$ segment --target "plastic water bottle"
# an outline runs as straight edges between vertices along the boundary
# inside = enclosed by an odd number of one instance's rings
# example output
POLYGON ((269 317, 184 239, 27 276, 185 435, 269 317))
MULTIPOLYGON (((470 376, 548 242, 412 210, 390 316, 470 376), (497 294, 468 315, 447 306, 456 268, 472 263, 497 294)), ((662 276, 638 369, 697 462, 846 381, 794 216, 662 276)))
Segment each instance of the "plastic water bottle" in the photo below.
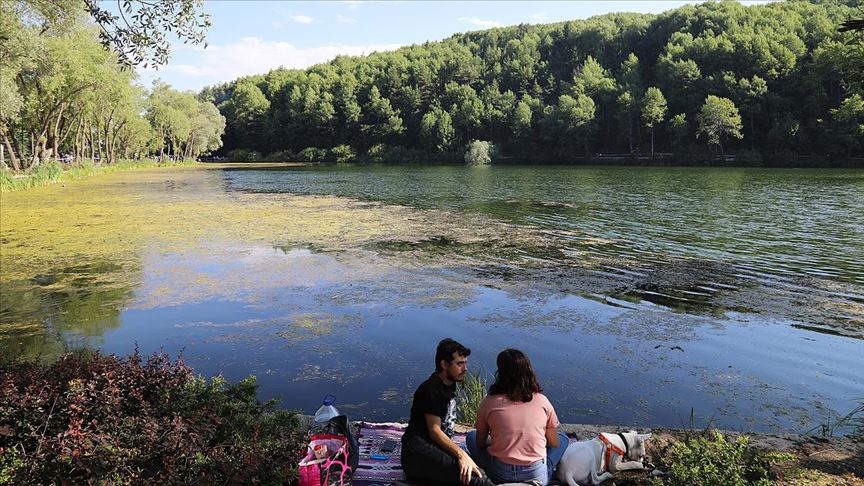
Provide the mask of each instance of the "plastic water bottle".
POLYGON ((324 397, 322 405, 317 411, 314 417, 314 421, 318 423, 325 423, 334 417, 339 415, 338 410, 332 405, 335 401, 335 396, 329 394, 324 397))

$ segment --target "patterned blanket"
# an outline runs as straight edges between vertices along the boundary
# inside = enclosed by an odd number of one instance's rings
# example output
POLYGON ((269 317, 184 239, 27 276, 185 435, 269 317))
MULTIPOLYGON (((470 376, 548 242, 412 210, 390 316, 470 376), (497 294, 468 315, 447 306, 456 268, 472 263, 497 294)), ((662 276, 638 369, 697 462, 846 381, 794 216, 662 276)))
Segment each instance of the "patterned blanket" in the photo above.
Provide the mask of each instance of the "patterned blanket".
MULTIPOLYGON (((360 458, 357 470, 352 477, 351 484, 357 486, 391 486, 404 477, 400 460, 401 445, 391 452, 381 451, 381 445, 390 440, 395 440, 397 444, 401 444, 401 438, 404 432, 404 426, 400 424, 376 424, 361 422, 359 428, 358 439, 360 447, 360 458), (388 456, 386 460, 370 458, 374 455, 383 455, 388 456)), ((452 439, 459 445, 464 444, 466 434, 456 434, 452 439)))

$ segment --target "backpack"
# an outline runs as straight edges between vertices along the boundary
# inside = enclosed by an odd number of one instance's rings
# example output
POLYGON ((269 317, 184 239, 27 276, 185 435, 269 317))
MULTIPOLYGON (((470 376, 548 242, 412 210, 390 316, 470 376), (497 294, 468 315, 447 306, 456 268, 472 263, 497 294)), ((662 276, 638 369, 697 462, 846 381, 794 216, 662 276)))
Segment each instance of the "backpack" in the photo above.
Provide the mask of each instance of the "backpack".
POLYGON ((352 432, 346 415, 340 415, 329 419, 323 431, 328 434, 344 436, 348 442, 347 446, 348 456, 348 464, 352 472, 356 470, 359 463, 359 442, 352 432))
POLYGON ((343 486, 349 485, 351 473, 356 469, 359 462, 359 444, 349 428, 346 416, 340 415, 330 419, 324 427, 322 432, 312 435, 307 446, 307 453, 298 466, 298 486, 326 486, 332 484, 343 486))

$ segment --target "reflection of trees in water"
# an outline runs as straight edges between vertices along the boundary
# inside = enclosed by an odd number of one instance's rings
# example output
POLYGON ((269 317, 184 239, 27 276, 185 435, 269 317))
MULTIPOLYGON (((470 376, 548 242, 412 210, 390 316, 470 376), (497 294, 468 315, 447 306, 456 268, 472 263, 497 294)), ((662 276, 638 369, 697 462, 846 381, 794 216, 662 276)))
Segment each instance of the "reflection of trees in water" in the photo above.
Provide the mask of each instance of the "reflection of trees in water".
POLYGON ((86 347, 93 344, 107 331, 119 327, 121 323, 120 312, 132 297, 132 286, 128 274, 117 265, 109 264, 97 264, 71 267, 39 275, 28 281, 3 282, 3 291, 0 295, 0 347, 5 357, 52 359, 70 348, 86 347))

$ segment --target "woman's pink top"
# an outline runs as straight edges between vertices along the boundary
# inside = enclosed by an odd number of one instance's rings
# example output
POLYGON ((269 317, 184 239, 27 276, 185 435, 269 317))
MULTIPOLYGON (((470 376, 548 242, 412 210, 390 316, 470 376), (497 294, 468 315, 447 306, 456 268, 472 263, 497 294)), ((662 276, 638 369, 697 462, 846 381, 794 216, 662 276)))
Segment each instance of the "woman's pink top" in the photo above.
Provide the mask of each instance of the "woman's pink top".
POLYGON ((535 393, 531 402, 515 402, 508 399, 506 395, 488 395, 481 403, 475 424, 476 429, 489 429, 491 437, 487 451, 496 458, 511 465, 528 465, 546 457, 546 429, 558 427, 559 422, 553 407, 547 398, 542 393, 535 393))

